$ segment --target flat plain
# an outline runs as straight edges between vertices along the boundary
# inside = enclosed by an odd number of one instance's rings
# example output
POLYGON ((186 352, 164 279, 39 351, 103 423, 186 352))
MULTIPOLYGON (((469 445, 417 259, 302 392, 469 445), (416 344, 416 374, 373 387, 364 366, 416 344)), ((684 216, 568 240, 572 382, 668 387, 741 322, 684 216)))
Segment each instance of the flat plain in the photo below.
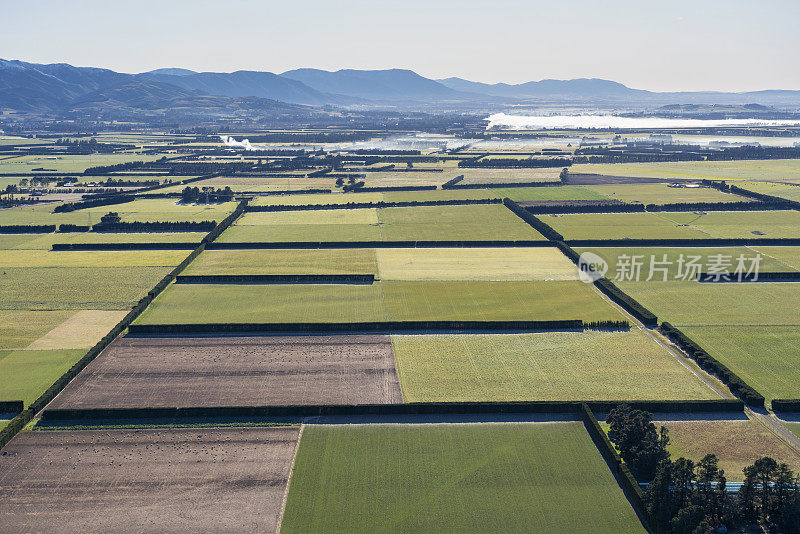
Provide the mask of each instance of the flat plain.
POLYGON ((403 402, 389 336, 227 337, 170 338, 121 338, 103 352, 49 404, 47 408, 121 408, 223 406, 378 404, 403 402))
POLYGON ((695 377, 664 349, 642 332, 634 330, 629 332, 555 332, 528 334, 442 335, 394 335, 392 339, 405 400, 409 402, 471 401, 584 400, 705 399, 716 398, 716 394, 695 377))
POLYGON ((22 432, 4 448, 0 461, 0 498, 3 503, 3 530, 17 532, 56 531, 85 532, 138 531, 256 532, 275 531, 281 513, 282 502, 299 433, 297 426, 276 428, 95 430, 57 430, 22 432))
POLYGON ((445 532, 534 531, 554 533, 594 532, 599 533, 644 532, 643 528, 581 423, 423 425, 306 425, 295 463, 281 533, 362 532, 445 532))

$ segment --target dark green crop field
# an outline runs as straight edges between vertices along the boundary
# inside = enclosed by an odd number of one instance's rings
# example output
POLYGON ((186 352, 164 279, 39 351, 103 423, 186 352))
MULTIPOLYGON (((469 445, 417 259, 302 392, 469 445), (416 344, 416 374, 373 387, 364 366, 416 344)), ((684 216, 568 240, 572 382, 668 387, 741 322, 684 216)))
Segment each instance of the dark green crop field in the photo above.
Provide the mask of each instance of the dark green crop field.
POLYGON ((636 516, 581 423, 431 425, 331 425, 305 426, 294 466, 281 533, 376 532, 472 532, 625 533, 644 532, 636 516))

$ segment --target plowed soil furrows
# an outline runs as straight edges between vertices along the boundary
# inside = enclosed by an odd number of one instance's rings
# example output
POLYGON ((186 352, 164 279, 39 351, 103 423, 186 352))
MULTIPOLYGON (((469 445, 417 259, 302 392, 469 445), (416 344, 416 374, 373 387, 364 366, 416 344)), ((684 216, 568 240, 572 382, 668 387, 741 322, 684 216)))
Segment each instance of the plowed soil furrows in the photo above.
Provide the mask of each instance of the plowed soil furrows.
POLYGON ((104 408, 267 405, 399 403, 402 398, 389 336, 231 337, 168 338, 121 338, 93 362, 50 404, 49 408, 104 408))
POLYGON ((0 524, 5 532, 275 532, 299 431, 298 427, 271 428, 47 431, 23 432, 5 447, 0 460, 0 524))

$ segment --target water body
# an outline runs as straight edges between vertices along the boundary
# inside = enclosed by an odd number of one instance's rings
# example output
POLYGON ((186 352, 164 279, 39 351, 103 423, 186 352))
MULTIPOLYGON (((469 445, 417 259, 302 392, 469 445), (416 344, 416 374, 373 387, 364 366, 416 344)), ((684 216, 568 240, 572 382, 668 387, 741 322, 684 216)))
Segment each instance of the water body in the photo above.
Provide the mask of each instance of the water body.
POLYGON ((754 126, 791 126, 800 125, 800 120, 728 119, 711 120, 701 119, 680 119, 649 117, 623 117, 612 115, 558 115, 546 116, 512 115, 504 113, 497 113, 486 118, 489 122, 487 128, 521 129, 608 129, 708 128, 717 127, 754 126))

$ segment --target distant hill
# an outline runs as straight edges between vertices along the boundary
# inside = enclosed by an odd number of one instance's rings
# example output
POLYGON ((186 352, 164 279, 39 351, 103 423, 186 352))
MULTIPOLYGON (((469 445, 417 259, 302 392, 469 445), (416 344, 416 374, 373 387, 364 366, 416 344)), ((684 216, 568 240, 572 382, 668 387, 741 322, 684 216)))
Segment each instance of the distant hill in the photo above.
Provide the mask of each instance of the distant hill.
POLYGON ((161 68, 159 69, 155 69, 142 74, 152 74, 157 75, 161 74, 179 76, 185 76, 195 74, 198 72, 187 69, 179 68, 161 68))
POLYGON ((166 109, 178 106, 189 108, 235 109, 239 106, 277 110, 283 105, 287 112, 299 110, 298 106, 403 106, 409 110, 441 105, 484 111, 500 105, 535 105, 542 100, 574 106, 584 104, 591 107, 608 104, 615 109, 674 114, 699 113, 750 113, 760 117, 800 109, 800 91, 772 90, 737 93, 711 92, 655 92, 630 88, 618 82, 595 78, 564 80, 548 79, 517 84, 488 84, 457 78, 432 80, 406 69, 329 71, 305 68, 277 74, 257 71, 239 71, 228 73, 200 72, 179 68, 165 68, 139 74, 127 74, 94 67, 76 67, 66 64, 39 64, 0 59, 0 109, 39 113, 55 113, 90 107, 122 109, 166 109), (713 106, 741 106, 753 104, 784 109, 741 108, 734 110, 656 109, 671 104, 713 106))
POLYGON ((352 97, 332 94, 328 91, 320 91, 300 82, 268 72, 250 71, 238 71, 230 73, 217 73, 211 72, 195 73, 190 71, 177 74, 153 71, 138 75, 143 78, 170 84, 186 89, 193 90, 206 94, 236 97, 252 96, 299 104, 315 105, 336 104, 344 105, 358 103, 359 99, 352 97))
POLYGON ((234 110, 240 107, 250 109, 298 111, 302 107, 273 100, 254 98, 228 98, 217 95, 210 95, 140 76, 115 72, 110 70, 87 67, 75 67, 65 64, 53 64, 45 65, 0 59, 0 108, 37 113, 57 113, 76 110, 149 110, 170 109, 178 107, 234 110))
POLYGON ((586 78, 567 80, 561 80, 547 79, 539 81, 534 81, 513 85, 504 83, 490 84, 474 82, 455 77, 437 81, 453 90, 491 95, 509 98, 516 98, 547 97, 551 98, 562 97, 597 98, 621 98, 635 96, 640 96, 649 92, 629 88, 619 82, 593 78, 586 78))
POLYGON ((298 81, 319 91, 334 93, 378 101, 437 101, 473 99, 480 96, 461 93, 461 91, 452 89, 438 82, 421 76, 413 71, 404 69, 374 70, 360 70, 346 69, 333 72, 318 69, 304 68, 284 72, 280 76, 284 78, 298 81))

